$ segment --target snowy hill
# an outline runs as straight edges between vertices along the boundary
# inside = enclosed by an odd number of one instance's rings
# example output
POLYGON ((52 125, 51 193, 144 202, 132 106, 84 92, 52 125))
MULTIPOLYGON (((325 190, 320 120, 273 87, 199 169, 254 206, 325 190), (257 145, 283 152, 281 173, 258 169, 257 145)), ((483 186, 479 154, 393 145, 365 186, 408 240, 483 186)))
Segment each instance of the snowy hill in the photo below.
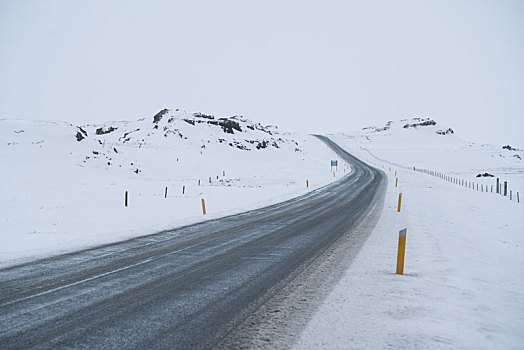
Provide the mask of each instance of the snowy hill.
MULTIPOLYGON (((248 121, 242 117, 220 118, 199 113, 190 114, 179 110, 172 111, 165 109, 149 119, 141 119, 137 121, 122 121, 93 125, 74 126, 63 122, 37 122, 18 120, 1 120, 3 146, 8 146, 15 152, 19 149, 46 150, 48 161, 57 160, 74 163, 83 167, 121 168, 138 173, 142 172, 142 163, 156 163, 155 155, 163 154, 162 150, 171 149, 169 160, 178 154, 207 152, 206 147, 226 151, 230 148, 246 151, 282 148, 296 152, 302 152, 297 141, 293 140, 289 133, 280 133, 276 126, 266 126, 248 121)), ((146 171, 158 171, 146 167, 146 171)))
POLYGON ((83 163, 95 163, 109 166, 128 167, 134 168, 135 172, 147 171, 152 164, 158 165, 156 157, 158 149, 165 148, 172 150, 170 160, 183 153, 186 157, 188 151, 195 154, 206 152, 210 149, 221 151, 230 152, 232 148, 243 151, 257 151, 269 148, 278 149, 283 148, 287 151, 301 152, 298 142, 293 139, 289 133, 280 133, 276 126, 266 126, 248 121, 242 117, 236 116, 229 118, 215 118, 214 116, 197 113, 190 115, 183 111, 178 110, 172 111, 164 109, 150 119, 144 119, 134 122, 113 122, 100 125, 86 125, 77 129, 76 137, 79 142, 96 141, 96 153, 87 156, 83 163), (131 155, 137 159, 130 159, 131 155))
POLYGON ((285 200, 326 184, 344 174, 344 166, 341 162, 334 178, 329 165, 331 159, 339 158, 314 136, 282 132, 275 126, 264 126, 239 116, 220 118, 199 113, 189 114, 184 111, 163 109, 154 116, 134 121, 109 122, 101 124, 76 126, 63 122, 50 122, 0 119, 0 159, 5 166, 0 174, 2 203, 0 207, 0 265, 151 233, 190 223, 238 212, 285 200), (206 200, 207 214, 202 216, 201 199, 206 200), (129 206, 124 208, 124 193, 128 191, 129 206), (166 186, 169 191, 165 199, 166 186))
POLYGON ((382 161, 402 169, 422 168, 441 172, 471 181, 482 181, 486 184, 491 184, 494 180, 490 178, 477 179, 477 175, 486 173, 507 181, 517 191, 524 191, 524 151, 508 145, 500 145, 478 144, 463 140, 451 127, 442 125, 430 118, 414 118, 397 121, 388 121, 385 125, 365 127, 361 130, 351 133, 334 135, 339 141, 351 147, 355 145, 367 153, 366 157, 371 161, 382 161))

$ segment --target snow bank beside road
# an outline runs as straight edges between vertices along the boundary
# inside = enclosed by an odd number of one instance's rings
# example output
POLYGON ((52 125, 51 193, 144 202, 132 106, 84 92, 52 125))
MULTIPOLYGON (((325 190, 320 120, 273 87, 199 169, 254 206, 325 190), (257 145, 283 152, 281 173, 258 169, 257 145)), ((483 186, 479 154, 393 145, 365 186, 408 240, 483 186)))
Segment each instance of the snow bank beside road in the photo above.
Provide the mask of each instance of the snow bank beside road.
MULTIPOLYGON (((404 170, 399 171, 399 188, 395 188, 393 170, 389 172, 386 164, 386 173, 390 176, 385 208, 378 224, 345 276, 320 308, 302 334, 295 349, 326 348, 332 349, 365 348, 451 348, 455 349, 486 348, 520 349, 524 344, 524 275, 521 270, 524 263, 524 205, 495 194, 476 192, 425 174, 404 170), (406 226, 408 230, 407 237, 405 275, 395 275, 398 231, 406 226), (403 192, 402 212, 396 213, 398 192, 403 192)), ((353 138, 335 137, 334 141, 346 146, 347 150, 365 159, 370 156, 353 138)), ((403 151, 397 151, 392 158, 402 163, 403 151)), ((432 159, 429 152, 427 161, 437 165, 443 159, 432 159)), ((471 158, 472 153, 461 156, 471 158)), ((486 165, 496 167, 497 162, 486 165)))

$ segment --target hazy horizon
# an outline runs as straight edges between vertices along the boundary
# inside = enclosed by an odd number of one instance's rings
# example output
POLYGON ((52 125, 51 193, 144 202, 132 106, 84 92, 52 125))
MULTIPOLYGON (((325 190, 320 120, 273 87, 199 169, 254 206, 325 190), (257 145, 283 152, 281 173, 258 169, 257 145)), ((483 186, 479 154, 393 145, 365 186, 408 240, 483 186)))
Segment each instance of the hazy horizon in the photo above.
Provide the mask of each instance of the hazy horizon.
POLYGON ((147 2, 109 1, 3 1, 0 5, 0 117, 67 121, 77 125, 115 120, 130 120, 152 116, 163 108, 176 108, 220 116, 242 115, 257 122, 276 125, 285 130, 309 133, 351 132, 369 125, 381 125, 387 121, 414 117, 431 118, 455 131, 463 139, 480 143, 524 145, 524 3, 517 1, 467 1, 453 2, 431 1, 313 2, 221 2, 199 1, 188 3, 156 1, 147 2))

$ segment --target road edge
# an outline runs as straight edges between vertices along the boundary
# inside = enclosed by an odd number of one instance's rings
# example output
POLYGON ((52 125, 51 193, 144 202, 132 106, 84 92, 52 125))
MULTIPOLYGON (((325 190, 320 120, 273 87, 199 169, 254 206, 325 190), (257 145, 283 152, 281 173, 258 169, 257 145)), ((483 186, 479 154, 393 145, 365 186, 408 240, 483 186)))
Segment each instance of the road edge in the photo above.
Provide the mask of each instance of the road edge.
POLYGON ((241 316, 243 320, 237 319, 236 323, 225 337, 212 347, 218 349, 275 349, 292 348, 299 338, 302 332, 322 303, 350 268, 354 259, 359 253, 376 226, 382 213, 387 187, 387 181, 386 176, 382 176, 380 187, 376 193, 368 210, 350 230, 344 234, 330 247, 312 261, 306 262, 285 280, 269 292, 268 300, 250 314, 241 316))

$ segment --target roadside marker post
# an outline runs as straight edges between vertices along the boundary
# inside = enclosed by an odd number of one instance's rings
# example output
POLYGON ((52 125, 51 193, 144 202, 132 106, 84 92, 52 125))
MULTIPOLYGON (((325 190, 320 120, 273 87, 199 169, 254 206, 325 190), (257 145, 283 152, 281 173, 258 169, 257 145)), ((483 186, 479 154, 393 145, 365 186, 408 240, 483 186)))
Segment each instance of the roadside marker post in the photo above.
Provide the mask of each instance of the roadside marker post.
POLYGON ((203 198, 201 199, 202 207, 203 215, 206 215, 206 212, 205 201, 203 198))
POLYGON ((399 231, 398 252, 397 259, 397 263, 396 274, 403 275, 404 266, 405 254, 406 238, 407 232, 407 228, 406 228, 399 231))
POLYGON ((396 178, 395 187, 398 187, 398 178, 396 178))
POLYGON ((397 212, 400 212, 401 208, 402 193, 399 193, 398 204, 397 212))
POLYGON ((397 171, 395 171, 395 176, 397 176, 397 171))
POLYGON ((335 177, 335 172, 333 172, 333 177, 335 177))
POLYGON ((306 188, 310 187, 309 186, 309 182, 310 181, 306 180, 306 188))
POLYGON ((185 184, 182 188, 182 194, 185 194, 185 184))
POLYGON ((128 207, 128 191, 125 191, 125 207, 128 207))
POLYGON ((165 198, 167 198, 168 191, 168 187, 166 185, 165 190, 165 198))

